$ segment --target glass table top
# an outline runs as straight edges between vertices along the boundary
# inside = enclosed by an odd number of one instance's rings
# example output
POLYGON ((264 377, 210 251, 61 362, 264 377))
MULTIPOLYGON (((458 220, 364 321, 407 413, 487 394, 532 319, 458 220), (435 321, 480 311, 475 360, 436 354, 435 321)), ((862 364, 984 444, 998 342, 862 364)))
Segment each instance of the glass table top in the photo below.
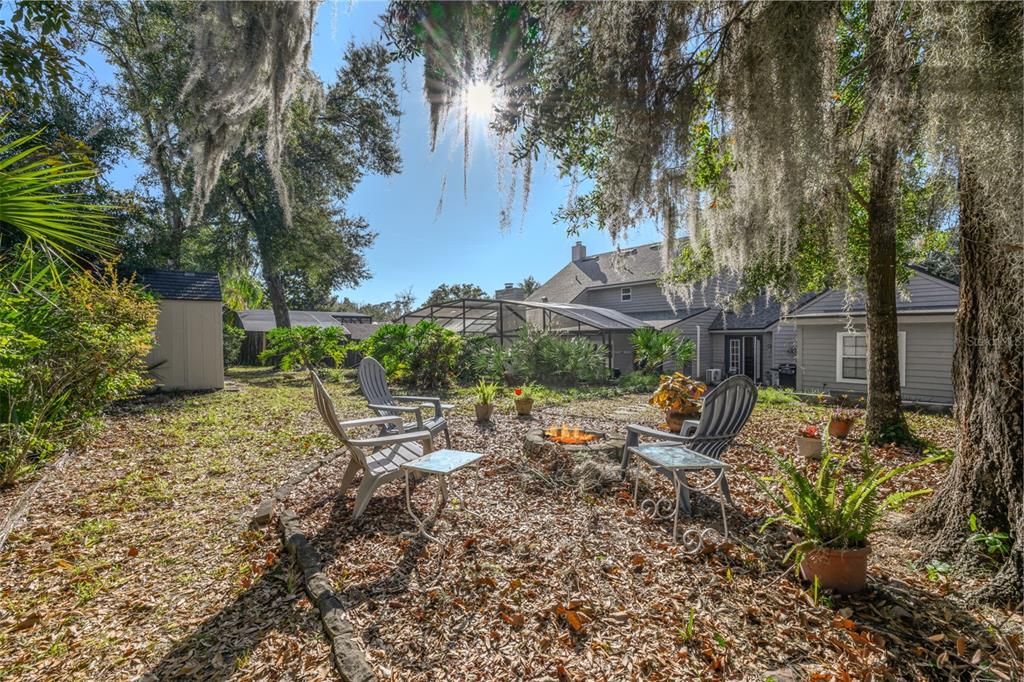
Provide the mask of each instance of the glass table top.
POLYGON ((448 474, 475 462, 483 456, 483 454, 449 449, 442 449, 430 453, 414 461, 402 465, 402 469, 435 474, 448 474))
POLYGON ((667 469, 727 468, 726 464, 720 461, 692 450, 677 443, 669 442, 659 442, 632 447, 629 451, 652 464, 667 469))

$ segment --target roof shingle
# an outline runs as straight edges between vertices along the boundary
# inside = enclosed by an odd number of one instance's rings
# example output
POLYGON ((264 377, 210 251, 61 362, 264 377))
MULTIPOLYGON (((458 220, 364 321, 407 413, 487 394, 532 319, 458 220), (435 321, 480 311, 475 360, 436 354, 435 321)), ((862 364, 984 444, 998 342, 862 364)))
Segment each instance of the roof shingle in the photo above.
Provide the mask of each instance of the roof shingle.
POLYGON ((161 299, 176 300, 222 301, 219 277, 215 272, 191 272, 155 269, 136 272, 136 282, 161 299))

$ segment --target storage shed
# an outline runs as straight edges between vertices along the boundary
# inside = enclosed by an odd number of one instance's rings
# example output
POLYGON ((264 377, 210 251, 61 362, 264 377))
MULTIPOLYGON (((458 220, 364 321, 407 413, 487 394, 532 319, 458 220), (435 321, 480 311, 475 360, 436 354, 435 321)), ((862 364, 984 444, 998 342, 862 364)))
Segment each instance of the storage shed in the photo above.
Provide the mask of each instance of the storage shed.
POLYGON ((198 390, 221 389, 224 384, 222 299, 219 278, 216 273, 161 270, 150 270, 137 273, 137 282, 158 299, 159 309, 154 346, 146 361, 159 388, 163 390, 198 390))

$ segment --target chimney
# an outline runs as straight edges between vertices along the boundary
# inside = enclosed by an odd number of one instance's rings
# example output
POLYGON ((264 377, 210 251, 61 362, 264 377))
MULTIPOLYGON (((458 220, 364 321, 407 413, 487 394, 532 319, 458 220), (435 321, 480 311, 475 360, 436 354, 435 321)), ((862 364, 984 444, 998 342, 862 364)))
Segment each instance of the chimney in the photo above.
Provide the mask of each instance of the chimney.
POLYGON ((577 241, 572 248, 572 261, 575 262, 585 259, 587 254, 586 247, 581 241, 577 241))
POLYGON ((522 288, 516 286, 512 283, 505 283, 504 288, 500 289, 495 292, 495 299, 500 300, 517 301, 521 301, 525 299, 525 294, 522 288))

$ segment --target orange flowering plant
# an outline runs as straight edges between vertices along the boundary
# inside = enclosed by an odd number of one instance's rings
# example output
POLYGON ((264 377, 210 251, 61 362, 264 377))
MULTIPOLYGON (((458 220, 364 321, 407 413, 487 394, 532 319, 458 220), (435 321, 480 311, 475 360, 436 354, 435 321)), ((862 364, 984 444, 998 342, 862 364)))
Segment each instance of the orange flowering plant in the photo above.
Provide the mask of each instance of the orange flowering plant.
POLYGON ((660 380, 659 386, 649 400, 649 403, 666 411, 680 413, 684 416, 696 415, 700 410, 700 399, 707 390, 707 386, 703 383, 686 376, 678 371, 670 375, 663 375, 660 380))
POLYGON ((798 435, 805 438, 817 439, 820 438, 821 434, 819 427, 813 424, 807 424, 798 428, 798 435))

